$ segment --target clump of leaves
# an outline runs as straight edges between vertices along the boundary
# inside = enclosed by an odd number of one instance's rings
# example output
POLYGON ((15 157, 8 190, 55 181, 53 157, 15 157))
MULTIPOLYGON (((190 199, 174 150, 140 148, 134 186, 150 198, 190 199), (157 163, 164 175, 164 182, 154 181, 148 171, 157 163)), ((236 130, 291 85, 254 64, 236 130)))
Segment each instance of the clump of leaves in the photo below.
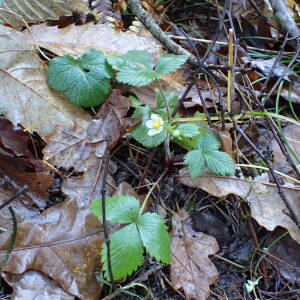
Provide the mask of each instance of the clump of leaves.
POLYGON ((71 102, 77 105, 85 107, 89 107, 98 105, 106 99, 111 89, 110 81, 113 76, 113 72, 104 55, 102 52, 95 49, 90 49, 83 54, 78 60, 70 55, 66 55, 52 59, 49 63, 48 74, 47 73, 49 86, 57 91, 62 92, 69 98, 71 102))
POLYGON ((142 51, 130 51, 125 54, 121 55, 107 55, 107 60, 112 66, 115 70, 119 71, 116 78, 119 82, 135 86, 142 86, 150 84, 153 81, 161 78, 161 75, 170 73, 175 71, 186 61, 188 57, 184 55, 161 54, 156 65, 152 62, 152 57, 148 52, 142 51))
MULTIPOLYGON (((126 195, 117 195, 105 199, 106 215, 106 220, 112 222, 122 225, 122 228, 113 233, 110 237, 110 244, 111 248, 110 252, 112 272, 114 279, 118 280, 132 274, 143 262, 144 249, 151 256, 164 263, 169 263, 170 257, 170 238, 163 220, 158 214, 149 212, 142 214, 139 201, 132 196, 126 195)), ((107 252, 107 248, 105 243, 103 243, 101 254, 105 279, 109 279, 107 252)), ((102 221, 102 204, 101 199, 97 199, 92 202, 91 209, 93 213, 102 221)))

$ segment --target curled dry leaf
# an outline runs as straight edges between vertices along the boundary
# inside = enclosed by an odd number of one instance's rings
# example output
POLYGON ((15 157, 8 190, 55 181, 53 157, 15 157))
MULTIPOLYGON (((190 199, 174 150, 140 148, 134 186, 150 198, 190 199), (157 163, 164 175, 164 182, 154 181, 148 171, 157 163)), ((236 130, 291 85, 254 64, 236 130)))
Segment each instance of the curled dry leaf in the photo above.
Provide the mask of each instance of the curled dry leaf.
MULTIPOLYGON (((281 226, 287 229, 294 240, 300 243, 300 229, 287 214, 287 210, 285 205, 279 194, 276 185, 268 183, 268 175, 265 173, 255 179, 255 181, 249 181, 239 178, 230 178, 220 177, 208 174, 192 179, 188 174, 187 169, 182 169, 180 173, 180 180, 182 184, 195 188, 199 188, 216 197, 225 197, 231 194, 234 194, 246 200, 250 205, 252 217, 255 218, 258 223, 269 231, 273 231, 277 226, 281 226)), ((300 218, 300 188, 289 184, 281 186, 295 214, 300 218)))
MULTIPOLYGON (((1 181, 0 188, 2 192, 1 202, 7 201, 11 197, 15 195, 24 185, 28 186, 27 190, 17 198, 20 201, 15 201, 10 204, 13 208, 19 222, 25 219, 30 219, 38 214, 40 209, 45 208, 49 196, 47 191, 52 183, 52 178, 48 171, 44 167, 43 163, 33 155, 33 148, 32 141, 27 133, 24 132, 23 129, 14 125, 7 119, 0 117, 0 171, 1 181)), ((11 228, 11 216, 8 209, 0 210, 0 226, 7 228, 11 228)))
POLYGON ((64 97, 48 87, 45 73, 46 71, 46 66, 40 59, 34 46, 27 43, 26 38, 23 33, 16 31, 11 28, 0 25, 0 79, 1 83, 0 92, 0 113, 2 114, 15 124, 20 123, 31 132, 36 131, 43 137, 53 132, 55 126, 59 124, 63 126, 72 126, 74 117, 81 118, 87 120, 91 117, 80 108, 72 104, 64 97))
POLYGON ((33 23, 33 24, 42 22, 49 18, 56 19, 62 15, 70 15, 73 11, 77 11, 90 12, 87 0, 3 0, 2 8, 4 9, 0 11, 0 22, 9 24, 13 26, 25 26, 24 22, 20 16, 22 16, 27 23, 33 23))
POLYGON ((184 210, 181 210, 179 214, 174 214, 172 221, 173 226, 171 246, 171 282, 174 289, 183 289, 186 299, 206 300, 210 293, 209 285, 216 283, 218 280, 218 273, 216 268, 209 258, 208 256, 219 251, 219 246, 214 238, 203 233, 194 231, 191 225, 191 220, 188 215, 184 210))

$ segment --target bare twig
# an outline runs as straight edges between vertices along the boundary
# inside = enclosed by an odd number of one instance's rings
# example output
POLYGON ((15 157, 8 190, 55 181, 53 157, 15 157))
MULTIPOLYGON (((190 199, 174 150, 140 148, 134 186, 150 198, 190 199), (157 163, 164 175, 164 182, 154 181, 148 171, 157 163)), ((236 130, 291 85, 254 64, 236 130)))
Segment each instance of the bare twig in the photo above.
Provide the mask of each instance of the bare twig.
POLYGON ((111 283, 114 288, 114 282, 112 268, 111 264, 110 249, 110 242, 106 219, 106 205, 105 201, 106 191, 106 181, 108 172, 109 156, 109 151, 107 148, 105 153, 104 168, 104 172, 101 190, 102 217, 103 229, 107 251, 107 255, 108 271, 111 283))

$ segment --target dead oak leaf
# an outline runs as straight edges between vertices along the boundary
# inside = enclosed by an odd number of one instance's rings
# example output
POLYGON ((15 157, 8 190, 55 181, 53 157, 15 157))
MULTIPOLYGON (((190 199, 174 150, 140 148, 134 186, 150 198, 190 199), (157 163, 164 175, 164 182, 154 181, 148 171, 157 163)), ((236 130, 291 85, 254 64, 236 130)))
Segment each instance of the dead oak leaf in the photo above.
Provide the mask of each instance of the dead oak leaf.
POLYGON ((219 247, 217 242, 214 238, 203 233, 194 231, 191 225, 191 220, 185 211, 181 210, 179 214, 174 215, 172 220, 173 226, 171 245, 171 282, 174 289, 183 289, 186 299, 206 300, 210 293, 209 286, 217 282, 218 280, 218 273, 216 268, 209 258, 208 256, 219 251, 219 247))
MULTIPOLYGON (((97 218, 91 214, 89 209, 79 208, 75 200, 69 200, 59 205, 53 206, 37 217, 30 221, 25 221, 18 226, 18 231, 15 246, 6 265, 3 267, 2 272, 10 274, 21 274, 28 270, 37 270, 47 275, 62 286, 62 288, 70 294, 86 300, 97 300, 100 292, 100 286, 95 278, 94 272, 96 267, 100 265, 99 251, 102 242, 101 227, 97 218)), ((1 256, 5 254, 10 238, 10 232, 0 234, 1 256)))
MULTIPOLYGON (((187 186, 201 189, 216 197, 225 197, 231 194, 234 194, 240 197, 249 203, 252 217, 256 219, 257 222, 271 232, 278 226, 286 228, 289 232, 291 236, 296 242, 300 243, 300 230, 288 214, 286 206, 279 194, 276 185, 269 183, 268 173, 264 173, 260 176, 256 177, 254 181, 247 180, 239 178, 229 178, 207 174, 202 174, 201 176, 192 179, 189 175, 187 169, 182 169, 180 172, 180 182, 187 186)), ((291 184, 284 184, 282 187, 290 206, 297 217, 300 218, 300 188, 291 184)))
POLYGON ((45 159, 54 165, 67 169, 73 168, 78 172, 85 172, 89 167, 95 163, 95 159, 103 157, 108 143, 110 149, 114 146, 127 129, 135 125, 134 120, 124 117, 127 113, 130 103, 129 99, 121 95, 120 91, 114 89, 108 98, 102 106, 95 118, 89 122, 82 120, 77 120, 74 126, 69 128, 63 127, 58 127, 55 132, 47 141, 47 146, 44 150, 45 159))

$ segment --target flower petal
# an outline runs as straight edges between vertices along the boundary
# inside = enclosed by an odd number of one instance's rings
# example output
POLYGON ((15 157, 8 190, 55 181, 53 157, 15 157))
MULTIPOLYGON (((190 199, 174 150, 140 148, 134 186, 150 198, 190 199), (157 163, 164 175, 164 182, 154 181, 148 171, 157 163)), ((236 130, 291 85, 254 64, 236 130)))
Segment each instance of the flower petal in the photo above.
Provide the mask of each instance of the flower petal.
POLYGON ((146 127, 151 128, 153 128, 154 122, 153 120, 149 120, 145 123, 146 127))
POLYGON ((151 120, 155 120, 153 121, 157 120, 161 120, 160 119, 162 120, 160 117, 159 115, 155 114, 151 114, 151 120))
POLYGON ((150 129, 148 132, 148 134, 149 136, 153 136, 159 133, 161 130, 155 129, 150 129))

